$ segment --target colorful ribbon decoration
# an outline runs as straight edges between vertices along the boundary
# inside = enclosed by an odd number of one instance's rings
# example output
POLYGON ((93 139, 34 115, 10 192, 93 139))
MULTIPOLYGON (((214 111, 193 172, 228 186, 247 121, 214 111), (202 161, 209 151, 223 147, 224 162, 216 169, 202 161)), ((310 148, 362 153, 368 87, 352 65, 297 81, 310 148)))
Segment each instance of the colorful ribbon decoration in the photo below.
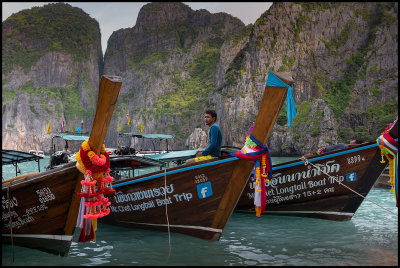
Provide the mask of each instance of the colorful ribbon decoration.
POLYGON ((382 158, 381 163, 384 163, 385 161, 383 157, 385 156, 389 162, 389 175, 391 179, 389 182, 392 187, 390 191, 394 193, 394 197, 396 200, 396 207, 398 207, 398 142, 393 139, 390 135, 389 132, 393 123, 391 123, 380 136, 376 140, 378 145, 381 150, 381 154, 382 158))
POLYGON ((272 177, 271 160, 267 145, 262 145, 255 137, 250 134, 246 138, 244 147, 239 151, 231 155, 236 157, 242 159, 249 161, 255 161, 255 169, 254 174, 255 178, 254 185, 255 192, 254 199, 254 203, 257 217, 261 217, 261 213, 265 212, 266 202, 266 192, 265 183, 269 183, 268 177, 272 177))
POLYGON ((288 127, 291 127, 292 123, 292 118, 293 118, 297 115, 295 107, 294 99, 293 95, 292 86, 289 85, 285 83, 281 80, 274 74, 271 72, 269 72, 266 84, 268 86, 287 87, 288 91, 287 92, 287 113, 288 127))
POLYGON ((110 213, 109 207, 111 203, 108 199, 103 196, 116 193, 112 186, 113 177, 110 176, 110 159, 108 153, 105 152, 105 145, 103 144, 101 149, 100 156, 96 155, 91 149, 87 139, 82 144, 80 150, 75 157, 77 161, 76 166, 84 175, 84 180, 81 181, 82 187, 81 192, 76 194, 81 198, 80 210, 78 216, 77 227, 82 228, 77 242, 85 242, 93 239, 95 242, 95 232, 97 228, 97 219, 105 216, 110 213))

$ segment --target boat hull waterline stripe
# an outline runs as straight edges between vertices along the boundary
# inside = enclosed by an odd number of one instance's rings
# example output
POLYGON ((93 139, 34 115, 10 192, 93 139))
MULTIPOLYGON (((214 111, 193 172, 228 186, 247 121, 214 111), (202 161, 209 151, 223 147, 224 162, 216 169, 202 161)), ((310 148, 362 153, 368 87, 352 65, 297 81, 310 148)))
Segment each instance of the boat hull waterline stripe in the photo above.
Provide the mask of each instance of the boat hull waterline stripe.
POLYGON ((336 215, 353 216, 354 214, 355 213, 345 212, 338 212, 320 211, 267 211, 266 209, 265 213, 278 213, 302 214, 323 214, 336 215))
MULTIPOLYGON (((49 235, 31 234, 14 234, 12 235, 13 237, 24 238, 37 238, 42 239, 57 240, 72 241, 73 236, 65 235, 49 235)), ((9 237, 11 237, 12 236, 9 234, 2 234, 2 236, 9 237)))
POLYGON ((195 229, 209 231, 213 232, 222 233, 222 229, 217 229, 209 227, 197 226, 184 225, 160 224, 146 223, 134 222, 124 221, 120 221, 120 222, 132 224, 150 225, 154 226, 173 227, 182 228, 195 229))
MULTIPOLYGON (((134 180, 113 185, 113 188, 116 188, 135 183, 137 183, 161 177, 165 177, 164 176, 196 169, 220 164, 227 162, 238 160, 237 156, 226 159, 208 163, 188 167, 177 170, 171 171, 164 173, 157 174, 152 176, 136 180, 134 180)), ((377 147, 377 144, 372 144, 367 146, 346 151, 332 154, 315 158, 308 160, 310 162, 320 161, 320 160, 354 152, 367 149, 374 147, 377 147)), ((284 168, 291 167, 299 165, 304 164, 304 160, 290 164, 276 167, 272 167, 272 171, 279 170, 284 168)))

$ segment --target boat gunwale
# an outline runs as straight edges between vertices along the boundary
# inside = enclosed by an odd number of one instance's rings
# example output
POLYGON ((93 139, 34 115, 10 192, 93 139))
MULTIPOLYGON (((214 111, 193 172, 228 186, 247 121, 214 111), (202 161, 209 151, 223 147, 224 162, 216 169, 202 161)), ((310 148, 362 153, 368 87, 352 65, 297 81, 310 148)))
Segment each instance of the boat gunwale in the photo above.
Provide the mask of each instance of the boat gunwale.
MULTIPOLYGON (((52 173, 59 173, 61 169, 76 169, 76 165, 75 167, 76 162, 70 162, 65 165, 52 169, 41 172, 37 174, 21 178, 17 180, 12 181, 13 178, 8 179, 11 181, 7 181, 7 180, 2 182, 2 189, 3 191, 7 189, 9 186, 10 190, 19 187, 24 187, 26 183, 27 184, 32 183, 30 182, 35 181, 35 183, 40 182, 46 179, 49 179, 48 176, 51 176, 55 178, 58 176, 53 176, 51 175, 55 175, 52 173)), ((64 171, 67 172, 69 171, 64 171)))
MULTIPOLYGON (((332 158, 341 155, 343 155, 358 151, 369 149, 378 146, 376 143, 372 142, 364 144, 363 144, 349 148, 334 151, 320 155, 313 156, 307 159, 308 162, 314 162, 322 160, 329 158, 332 158)), ((294 160, 277 164, 272 166, 272 171, 304 164, 305 164, 304 160, 303 160, 299 159, 294 160)))

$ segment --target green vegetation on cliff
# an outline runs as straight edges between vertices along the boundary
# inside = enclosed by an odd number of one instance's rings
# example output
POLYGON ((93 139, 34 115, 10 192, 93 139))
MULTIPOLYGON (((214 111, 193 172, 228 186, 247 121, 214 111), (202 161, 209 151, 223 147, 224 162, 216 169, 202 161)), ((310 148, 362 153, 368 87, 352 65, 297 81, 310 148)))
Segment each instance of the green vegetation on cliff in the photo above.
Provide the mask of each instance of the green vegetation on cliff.
MULTIPOLYGON (((336 119, 340 120, 345 111, 348 107, 351 100, 351 95, 357 79, 365 77, 366 71, 369 65, 369 59, 371 52, 375 52, 376 48, 374 46, 378 29, 389 25, 394 22, 392 16, 388 15, 389 10, 393 7, 393 3, 376 3, 376 8, 373 12, 366 9, 361 12, 360 9, 354 12, 367 20, 368 26, 368 30, 366 42, 359 50, 350 56, 346 63, 345 69, 341 70, 342 78, 336 81, 327 81, 324 79, 320 80, 321 76, 313 79, 321 85, 324 84, 326 87, 322 97, 333 111, 336 119)), ((350 22, 343 30, 338 38, 324 43, 332 54, 333 51, 333 47, 337 48, 345 44, 348 39, 351 26, 350 22)), ((377 120, 379 125, 387 125, 389 122, 376 114, 373 115, 369 112, 371 120, 377 120)), ((380 94, 376 94, 376 89, 371 88, 372 95, 376 98, 380 96, 380 94)))
POLYGON ((236 84, 238 79, 240 78, 245 70, 244 64, 245 56, 245 52, 248 51, 249 46, 248 43, 239 52, 232 61, 229 66, 226 72, 225 76, 226 86, 231 86, 236 84))
MULTIPOLYGON (((220 54, 219 49, 211 48, 209 47, 199 53, 194 57, 193 62, 187 65, 186 68, 190 75, 189 77, 183 80, 176 74, 172 79, 173 85, 173 89, 166 92, 162 95, 158 97, 154 105, 155 111, 155 116, 158 117, 167 114, 171 117, 176 118, 180 118, 180 120, 189 120, 194 114, 202 110, 207 103, 209 96, 215 89, 215 84, 213 81, 213 77, 216 71, 216 67, 219 60, 220 54)), ((168 127, 172 129, 177 137, 186 138, 187 134, 182 129, 178 120, 170 123, 168 127)))
POLYGON ((74 55, 77 61, 88 59, 89 53, 89 46, 95 44, 99 38, 100 34, 98 22, 80 9, 63 3, 56 3, 24 10, 13 14, 2 23, 3 33, 3 54, 2 59, 3 75, 14 69, 14 64, 22 67, 26 73, 39 59, 46 51, 63 51, 74 55))
POLYGON ((20 86, 18 90, 11 90, 3 89, 3 106, 7 105, 11 100, 16 98, 18 94, 24 93, 32 99, 35 98, 38 102, 41 109, 39 112, 31 105, 29 110, 38 117, 43 117, 46 115, 53 115, 60 118, 62 116, 60 112, 61 110, 61 104, 64 108, 65 120, 70 120, 86 118, 90 116, 93 109, 89 107, 81 107, 79 89, 77 83, 61 87, 40 87, 34 86, 33 81, 29 81, 20 86))

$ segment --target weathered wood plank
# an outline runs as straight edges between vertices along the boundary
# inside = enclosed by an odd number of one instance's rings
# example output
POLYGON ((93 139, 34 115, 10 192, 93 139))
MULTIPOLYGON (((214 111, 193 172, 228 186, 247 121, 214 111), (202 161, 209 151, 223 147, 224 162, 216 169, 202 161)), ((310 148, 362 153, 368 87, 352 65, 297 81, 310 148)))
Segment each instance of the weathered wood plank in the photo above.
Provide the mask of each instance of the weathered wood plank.
MULTIPOLYGON (((281 87, 274 87, 266 86, 256 121, 253 129, 252 134, 256 139, 264 144, 266 141, 275 123, 280 110, 282 107, 286 97, 287 92, 287 88, 281 87)), ((240 159, 233 172, 232 178, 227 186, 225 194, 218 209, 217 216, 213 222, 212 227, 217 228, 223 228, 230 216, 238 200, 238 198, 241 194, 254 166, 254 164, 248 161, 240 159), (236 202, 232 202, 232 200, 236 200, 236 202)))

